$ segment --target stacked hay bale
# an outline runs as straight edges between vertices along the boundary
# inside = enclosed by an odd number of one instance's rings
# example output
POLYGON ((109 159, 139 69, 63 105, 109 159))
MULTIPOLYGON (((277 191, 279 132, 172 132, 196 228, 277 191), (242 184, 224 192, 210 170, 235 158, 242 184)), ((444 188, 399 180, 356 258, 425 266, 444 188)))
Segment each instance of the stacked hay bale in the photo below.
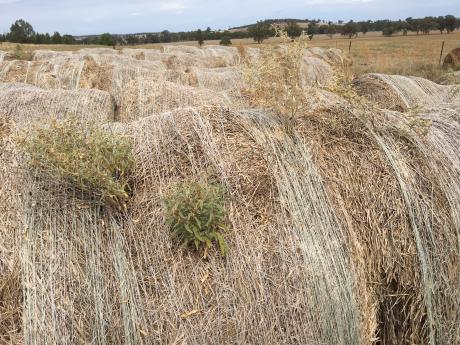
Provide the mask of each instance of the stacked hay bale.
POLYGON ((460 48, 457 48, 453 50, 448 54, 447 54, 445 58, 444 57, 443 66, 445 68, 451 68, 455 70, 459 69, 460 67, 460 48))
MULTIPOLYGON (((332 88, 324 90, 315 82, 302 85, 296 77, 292 78, 303 93, 302 105, 293 113, 249 109, 248 104, 228 102, 218 91, 243 88, 243 78, 238 68, 213 69, 195 68, 197 88, 168 82, 174 70, 134 70, 119 77, 120 123, 114 123, 110 94, 95 90, 41 90, 32 86, 12 84, 0 85, 0 117, 17 127, 26 128, 31 119, 42 120, 46 129, 48 116, 61 119, 80 116, 83 133, 96 121, 111 138, 131 138, 133 155, 129 199, 114 208, 107 198, 86 199, 80 189, 58 179, 40 178, 27 165, 27 156, 17 151, 11 134, 5 134, 13 159, 0 174, 0 191, 14 190, 0 196, 0 209, 11 209, 0 217, 0 315, 7 315, 6 322, 0 322, 0 341, 42 344, 108 343, 127 344, 177 343, 198 344, 366 344, 379 341, 384 344, 456 344, 460 342, 460 167, 459 100, 451 89, 416 78, 370 75, 355 83, 361 98, 350 89, 332 88), (223 234, 229 250, 225 258, 212 246, 203 253, 173 241, 165 212, 165 195, 179 183, 200 180, 224 187, 223 201, 228 213, 223 234), (406 110, 417 107, 417 112, 390 111, 384 94, 390 92, 406 110), (236 77, 219 79, 212 75, 229 73, 236 77), (85 96, 86 100, 70 108, 77 98, 85 96), (18 165, 22 173, 12 173, 18 165)), ((306 55, 332 66, 324 79, 327 86, 347 63, 334 51, 314 50, 306 55)), ((113 172, 114 180, 124 176, 119 170, 113 172)), ((302 54, 299 69, 307 61, 302 54)), ((198 54, 195 48, 183 54, 198 54)))

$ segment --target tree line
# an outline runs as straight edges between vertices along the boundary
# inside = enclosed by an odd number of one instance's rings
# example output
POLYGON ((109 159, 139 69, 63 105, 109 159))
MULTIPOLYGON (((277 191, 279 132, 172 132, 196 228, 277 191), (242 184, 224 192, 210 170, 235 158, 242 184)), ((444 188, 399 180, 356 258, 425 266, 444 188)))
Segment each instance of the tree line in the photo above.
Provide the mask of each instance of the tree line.
POLYGON ((289 37, 294 38, 298 37, 303 33, 311 39, 318 34, 324 34, 332 38, 334 35, 339 34, 351 38, 355 37, 360 33, 364 35, 370 32, 381 32, 385 36, 391 36, 398 33, 406 35, 410 32, 418 34, 428 34, 434 30, 438 30, 441 34, 445 32, 450 33, 460 28, 460 19, 452 15, 435 17, 428 17, 416 19, 410 17, 404 20, 393 21, 389 20, 365 21, 354 22, 352 20, 346 23, 342 21, 335 23, 330 22, 326 24, 323 20, 314 20, 308 21, 308 27, 302 28, 298 25, 299 21, 286 21, 281 19, 277 20, 261 21, 248 27, 248 33, 259 43, 266 39, 274 35, 273 24, 284 24, 289 37))
POLYGON ((415 19, 410 17, 404 20, 393 21, 387 20, 349 22, 327 23, 320 20, 274 19, 261 21, 246 27, 240 27, 240 30, 214 31, 209 27, 205 30, 182 32, 172 32, 165 30, 159 33, 151 33, 131 35, 113 35, 106 33, 99 35, 89 36, 77 41, 72 35, 61 35, 58 31, 51 35, 47 33, 43 34, 35 32, 31 24, 21 19, 12 24, 9 32, 0 36, 0 42, 5 41, 16 43, 57 44, 95 44, 111 46, 120 45, 130 45, 154 43, 165 43, 187 41, 197 41, 201 44, 206 40, 220 40, 224 44, 231 44, 231 39, 246 38, 251 38, 260 43, 275 34, 273 25, 283 23, 290 37, 295 38, 304 33, 311 39, 318 34, 324 34, 332 37, 337 34, 351 38, 355 37, 360 33, 365 34, 369 32, 380 32, 387 37, 400 33, 406 36, 410 31, 419 34, 428 34, 435 29, 442 33, 450 33, 460 28, 460 19, 452 15, 436 17, 428 17, 415 19), (300 27, 298 23, 305 23, 307 28, 300 27))

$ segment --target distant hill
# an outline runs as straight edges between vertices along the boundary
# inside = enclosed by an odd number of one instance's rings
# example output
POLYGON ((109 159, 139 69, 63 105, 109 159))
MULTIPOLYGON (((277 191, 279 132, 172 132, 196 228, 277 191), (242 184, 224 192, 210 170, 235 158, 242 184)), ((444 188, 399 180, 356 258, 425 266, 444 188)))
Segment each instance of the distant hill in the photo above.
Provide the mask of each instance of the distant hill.
MULTIPOLYGON (((314 22, 318 24, 319 25, 325 25, 329 24, 325 21, 321 20, 299 19, 289 18, 286 18, 282 19, 268 19, 263 21, 266 22, 270 24, 279 24, 284 25, 290 22, 296 22, 299 26, 304 28, 308 27, 308 23, 314 22)), ((229 29, 230 32, 245 31, 249 29, 251 27, 255 25, 255 23, 251 24, 241 26, 233 27, 229 29)))

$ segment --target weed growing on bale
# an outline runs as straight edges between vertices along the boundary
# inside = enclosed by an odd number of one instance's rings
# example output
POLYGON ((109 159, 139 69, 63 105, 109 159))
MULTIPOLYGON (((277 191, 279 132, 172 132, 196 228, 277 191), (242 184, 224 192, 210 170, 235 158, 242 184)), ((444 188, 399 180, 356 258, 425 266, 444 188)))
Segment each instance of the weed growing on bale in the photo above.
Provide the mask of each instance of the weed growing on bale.
POLYGON ((93 200, 98 200, 117 207, 124 205, 130 191, 129 176, 134 164, 132 153, 132 144, 128 137, 112 133, 92 123, 81 123, 76 117, 64 120, 52 120, 44 126, 35 127, 22 133, 18 139, 18 144, 28 158, 28 162, 38 176, 56 181, 64 187, 75 188, 93 200))
POLYGON ((271 109, 277 113, 283 115, 283 120, 287 120, 288 124, 303 107, 305 97, 305 93, 300 79, 302 64, 302 59, 307 46, 304 35, 294 42, 289 43, 291 40, 283 29, 275 27, 276 35, 281 38, 286 43, 280 51, 272 47, 268 48, 261 54, 261 58, 256 62, 247 62, 244 75, 247 83, 249 85, 246 91, 253 105, 271 109))
POLYGON ((193 245, 197 250, 204 248, 204 257, 212 246, 212 242, 217 242, 220 251, 223 256, 227 255, 228 248, 224 239, 220 231, 226 229, 225 220, 227 215, 227 211, 224 204, 224 190, 222 186, 217 184, 210 184, 203 182, 187 181, 189 182, 178 183, 164 199, 166 212, 166 222, 172 233, 173 238, 177 239, 185 246, 193 245))
POLYGON ((24 51, 21 45, 17 44, 19 45, 16 45, 14 50, 12 54, 13 54, 13 58, 17 60, 25 60, 29 61, 32 60, 32 53, 29 51, 24 51))

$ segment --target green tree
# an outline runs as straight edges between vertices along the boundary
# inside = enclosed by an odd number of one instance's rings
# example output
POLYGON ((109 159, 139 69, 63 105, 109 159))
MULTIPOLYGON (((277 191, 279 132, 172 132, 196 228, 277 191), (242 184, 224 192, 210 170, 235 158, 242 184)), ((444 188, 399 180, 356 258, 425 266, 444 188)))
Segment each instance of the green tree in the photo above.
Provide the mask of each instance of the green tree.
POLYGON ((333 35, 337 33, 336 26, 331 23, 327 26, 326 31, 327 36, 332 39, 333 35))
POLYGON ((251 26, 248 30, 251 37, 253 37, 254 41, 255 41, 260 44, 261 43, 266 39, 272 35, 272 31, 269 23, 262 21, 258 21, 255 25, 251 26))
POLYGON ((220 42, 220 46, 221 45, 227 46, 232 45, 232 42, 229 36, 223 36, 220 42))
POLYGON ((64 35, 62 38, 62 42, 63 44, 67 44, 69 45, 74 44, 76 43, 75 38, 71 35, 64 35))
POLYGON ((457 21, 456 17, 452 15, 449 15, 445 16, 445 24, 447 33, 451 33, 452 32, 456 29, 457 21))
POLYGON ((397 28, 396 27, 393 23, 389 23, 383 28, 382 33, 385 36, 390 37, 395 33, 397 32, 397 28))
POLYGON ((363 21, 358 23, 359 31, 362 32, 363 35, 366 35, 367 31, 368 33, 370 28, 370 23, 368 20, 367 22, 363 21))
POLYGON ((196 40, 197 40, 200 47, 204 44, 204 42, 203 33, 201 29, 198 29, 196 35, 196 40))
POLYGON ((438 29, 438 25, 435 21, 428 17, 425 18, 420 20, 420 31, 422 31, 422 33, 426 35, 430 33, 431 29, 432 30, 438 29))
POLYGON ((98 44, 102 45, 111 46, 115 46, 116 42, 113 36, 109 33, 104 33, 99 37, 98 42, 98 44))
POLYGON ((441 16, 439 16, 436 21, 441 34, 447 29, 445 17, 441 16))
POLYGON ((358 31, 358 28, 356 23, 352 21, 347 22, 342 28, 342 34, 343 36, 347 36, 350 38, 357 35, 358 31))
POLYGON ((172 37, 171 33, 167 30, 165 30, 161 32, 160 39, 161 43, 167 43, 172 42, 172 37))
POLYGON ((133 35, 129 35, 126 37, 126 41, 128 45, 134 45, 139 43, 139 40, 137 36, 133 35))
POLYGON ((54 44, 62 44, 62 38, 59 32, 55 32, 52 36, 51 38, 51 42, 54 44))
POLYGON ((20 20, 15 21, 15 23, 11 25, 10 30, 10 34, 9 32, 8 38, 11 42, 20 43, 25 43, 31 40, 31 39, 35 34, 35 32, 31 24, 22 19, 18 19, 20 20))
POLYGON ((307 30, 307 34, 310 40, 314 37, 315 34, 317 34, 319 29, 316 23, 317 22, 310 22, 307 30))
POLYGON ((302 29, 296 22, 292 21, 290 22, 289 22, 286 28, 286 31, 289 37, 293 39, 301 36, 302 32, 302 29))

